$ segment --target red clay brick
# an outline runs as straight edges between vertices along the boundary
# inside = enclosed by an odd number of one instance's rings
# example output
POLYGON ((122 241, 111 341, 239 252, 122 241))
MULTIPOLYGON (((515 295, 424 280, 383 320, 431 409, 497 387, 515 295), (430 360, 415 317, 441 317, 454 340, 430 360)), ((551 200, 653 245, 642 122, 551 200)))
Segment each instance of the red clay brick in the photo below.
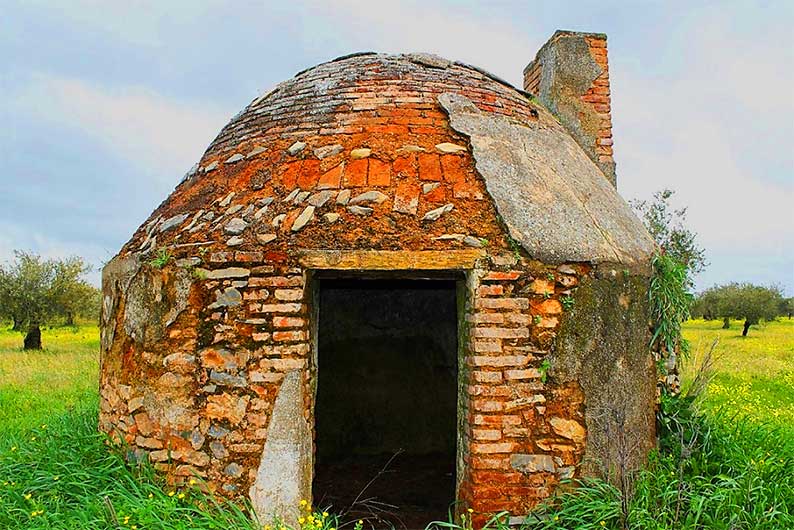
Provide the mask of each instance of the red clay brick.
POLYGON ((492 356, 470 356, 472 366, 485 367, 520 367, 525 365, 528 360, 528 357, 515 355, 496 355, 492 356))
POLYGON ((515 444, 511 442, 504 442, 500 443, 472 443, 472 453, 477 454, 487 454, 510 453, 514 450, 515 444))
POLYGON ((502 295, 504 292, 504 287, 501 285, 481 285, 477 290, 478 296, 491 296, 502 295))
POLYGON ((306 320, 302 318, 296 317, 288 317, 274 316, 273 321, 273 326, 276 328, 298 328, 306 326, 306 320))
POLYGON ((320 190, 327 189, 338 189, 340 186, 342 176, 344 168, 344 163, 341 163, 327 171, 320 177, 316 187, 320 190))
POLYGON ((500 430, 492 429, 473 429, 473 439, 480 441, 497 441, 501 440, 502 436, 502 432, 500 430))
POLYGON ((252 252, 238 251, 234 253, 235 261, 240 262, 258 262, 262 261, 263 257, 263 252, 252 252))
POLYGON ((284 304, 258 304, 258 310, 255 312, 270 313, 300 313, 303 308, 302 304, 296 303, 286 303, 284 304))
POLYGON ((277 299, 283 301, 292 301, 301 300, 303 297, 303 291, 300 289, 276 289, 274 293, 276 298, 277 299))
POLYGON ((441 181, 442 177, 439 156, 434 154, 420 153, 418 158, 419 162, 419 171, 420 179, 426 181, 441 181))
POLYGON ((447 191, 446 187, 442 186, 438 186, 433 190, 422 196, 424 200, 430 203, 438 204, 447 202, 447 191))
POLYGON ((479 383, 499 383, 503 381, 503 376, 501 372, 472 371, 472 376, 475 381, 479 383))
POLYGON ((481 338, 497 338, 502 339, 525 338, 529 338, 529 330, 526 328, 511 328, 489 327, 482 328, 482 326, 474 329, 474 337, 481 338))
POLYGON ((273 340, 277 342, 287 342, 302 341, 307 339, 307 333, 304 331, 274 331, 272 335, 273 335, 273 340))
POLYGON ((369 160, 368 185, 373 186, 389 186, 391 178, 390 173, 390 165, 386 162, 372 158, 369 160))
POLYGON ((526 298, 478 298, 475 303, 476 308, 493 309, 521 310, 529 308, 529 300, 526 298))
POLYGON ((418 208, 420 189, 418 183, 410 181, 402 181, 396 187, 394 199, 393 210, 404 214, 415 215, 418 208))
POLYGON ((413 154, 395 159, 393 163, 393 167, 395 174, 407 177, 416 177, 418 173, 417 171, 416 156, 413 154))
POLYGON ((495 281, 510 280, 514 280, 518 279, 521 275, 521 271, 513 271, 505 272, 495 271, 491 271, 482 278, 485 281, 495 281))
POLYGON ((314 188, 318 182, 320 174, 320 160, 308 159, 301 164, 300 172, 297 179, 297 185, 304 190, 310 190, 314 188))
POLYGON ((466 164, 467 166, 467 161, 464 157, 456 155, 443 155, 441 158, 441 164, 443 177, 446 182, 455 183, 465 180, 467 173, 466 164))
POLYGON ((367 175, 369 159, 366 158, 350 161, 344 169, 344 187, 358 187, 365 186, 367 181, 367 175))
POLYGON ((284 276, 273 276, 269 277, 253 277, 249 278, 249 286, 256 287, 258 286, 275 287, 303 286, 303 278, 300 276, 282 277, 284 276))

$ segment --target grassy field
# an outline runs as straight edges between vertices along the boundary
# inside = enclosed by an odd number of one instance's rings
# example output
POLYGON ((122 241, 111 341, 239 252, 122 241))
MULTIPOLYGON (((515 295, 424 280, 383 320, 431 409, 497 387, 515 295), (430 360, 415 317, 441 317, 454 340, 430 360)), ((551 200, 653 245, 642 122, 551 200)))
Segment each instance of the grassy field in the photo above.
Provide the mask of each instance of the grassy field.
MULTIPOLYGON (((131 468, 120 453, 109 451, 96 428, 98 364, 98 331, 92 326, 43 330, 44 352, 21 352, 22 335, 8 330, 0 330, 0 530, 33 529, 259 529, 239 506, 219 504, 199 491, 198 484, 179 492, 162 483, 147 467, 131 468)), ((715 337, 719 339, 716 377, 705 402, 707 434, 704 449, 684 459, 662 454, 653 456, 637 482, 637 492, 628 506, 627 527, 639 529, 794 529, 794 334, 794 321, 780 321, 752 327, 748 338, 742 338, 740 325, 722 331, 720 322, 691 321, 686 324, 684 334, 692 343, 693 361, 697 361, 715 337)), ((526 524, 525 529, 619 529, 622 524, 620 491, 596 480, 561 498, 546 511, 546 519, 526 524)), ((333 530, 340 524, 331 516, 305 523, 302 530, 333 530)), ((493 523, 492 527, 506 530, 505 524, 493 523)))
POLYGON ((721 329, 722 321, 710 321, 696 320, 685 323, 683 336, 691 342, 693 361, 686 365, 684 380, 691 378, 693 369, 714 341, 718 341, 715 350, 716 359, 714 379, 708 390, 705 406, 712 412, 719 410, 724 414, 745 417, 756 423, 769 424, 789 431, 794 439, 794 320, 783 319, 751 327, 747 337, 741 337, 742 323, 734 321, 728 330, 721 329))
POLYGON ((0 433, 17 432, 44 424, 50 419, 81 404, 95 403, 98 389, 98 367, 99 333, 95 324, 85 326, 56 328, 43 331, 44 351, 33 353, 21 351, 23 334, 9 330, 0 331, 0 433))

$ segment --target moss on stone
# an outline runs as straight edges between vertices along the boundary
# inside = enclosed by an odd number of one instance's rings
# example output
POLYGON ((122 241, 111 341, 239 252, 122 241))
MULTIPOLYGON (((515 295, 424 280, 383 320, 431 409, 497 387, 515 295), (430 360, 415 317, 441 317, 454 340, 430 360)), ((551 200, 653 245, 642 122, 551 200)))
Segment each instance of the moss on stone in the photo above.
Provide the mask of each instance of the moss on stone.
POLYGON ((627 276, 611 270, 591 277, 584 277, 572 298, 576 301, 564 315, 553 351, 549 358, 551 367, 548 375, 558 382, 578 381, 585 395, 585 420, 588 434, 583 473, 606 475, 616 480, 623 471, 637 469, 655 443, 654 405, 656 382, 655 367, 648 346, 648 278, 643 276, 627 276))

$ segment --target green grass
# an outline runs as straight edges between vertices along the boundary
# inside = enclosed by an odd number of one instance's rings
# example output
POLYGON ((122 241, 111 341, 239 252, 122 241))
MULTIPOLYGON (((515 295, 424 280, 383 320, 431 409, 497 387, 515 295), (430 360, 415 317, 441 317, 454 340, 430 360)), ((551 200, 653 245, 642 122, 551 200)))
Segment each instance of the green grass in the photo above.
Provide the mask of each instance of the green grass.
POLYGON ((98 367, 99 333, 95 325, 43 329, 43 352, 26 352, 22 350, 23 334, 7 329, 0 330, 0 434, 20 431, 38 426, 82 403, 95 402, 98 389, 98 367))
POLYGON ((248 529, 258 528, 241 508, 231 504, 216 505, 214 500, 201 492, 199 482, 183 491, 177 491, 163 483, 148 466, 136 468, 126 465, 122 452, 110 450, 105 444, 105 436, 97 432, 98 388, 98 331, 96 326, 44 329, 42 340, 45 351, 25 352, 21 350, 22 334, 8 330, 0 331, 0 529, 61 529, 65 530, 100 529, 248 529))
MULTIPOLYGON (((43 330, 44 352, 22 352, 22 334, 0 330, 0 530, 32 529, 257 529, 242 506, 218 502, 201 491, 200 482, 180 491, 171 488, 147 466, 129 467, 121 452, 110 450, 96 427, 98 372, 98 334, 95 326, 43 330)), ((792 408, 794 404, 794 321, 780 321, 752 327, 749 337, 742 339, 740 326, 721 331, 721 322, 691 321, 684 325, 684 335, 691 341, 694 362, 716 336, 720 339, 715 383, 706 396, 702 446, 684 459, 655 454, 636 482, 636 493, 629 504, 627 526, 634 529, 794 529, 794 436, 792 408)), ((588 481, 571 493, 561 494, 553 503, 525 525, 524 529, 621 529, 621 492, 601 481, 588 481)), ((304 530, 329 530, 339 524, 332 516, 320 523, 305 523, 304 530)), ((507 530, 503 521, 493 520, 489 528, 507 530)), ((470 524, 445 523, 446 528, 470 528, 470 524)))
POLYGON ((692 370, 712 342, 717 339, 715 373, 714 379, 708 390, 704 408, 712 412, 721 411, 725 414, 745 418, 757 424, 767 424, 786 431, 794 439, 794 320, 783 319, 751 327, 747 337, 741 337, 742 323, 734 321, 728 330, 721 329, 722 321, 693 320, 684 324, 683 335, 692 344, 693 362, 688 365, 684 373, 684 384, 692 375, 692 370))

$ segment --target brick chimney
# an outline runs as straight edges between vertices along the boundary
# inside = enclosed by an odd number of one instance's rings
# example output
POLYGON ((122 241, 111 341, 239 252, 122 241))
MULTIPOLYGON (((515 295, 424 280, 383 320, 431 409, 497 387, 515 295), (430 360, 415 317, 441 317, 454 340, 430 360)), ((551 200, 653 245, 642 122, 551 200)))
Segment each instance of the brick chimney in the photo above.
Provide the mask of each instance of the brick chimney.
POLYGON ((524 90, 534 95, 555 115, 589 156, 600 168, 610 182, 616 186, 615 163, 613 155, 610 90, 607 54, 607 38, 605 34, 576 32, 559 30, 541 47, 533 61, 524 68, 524 90))

